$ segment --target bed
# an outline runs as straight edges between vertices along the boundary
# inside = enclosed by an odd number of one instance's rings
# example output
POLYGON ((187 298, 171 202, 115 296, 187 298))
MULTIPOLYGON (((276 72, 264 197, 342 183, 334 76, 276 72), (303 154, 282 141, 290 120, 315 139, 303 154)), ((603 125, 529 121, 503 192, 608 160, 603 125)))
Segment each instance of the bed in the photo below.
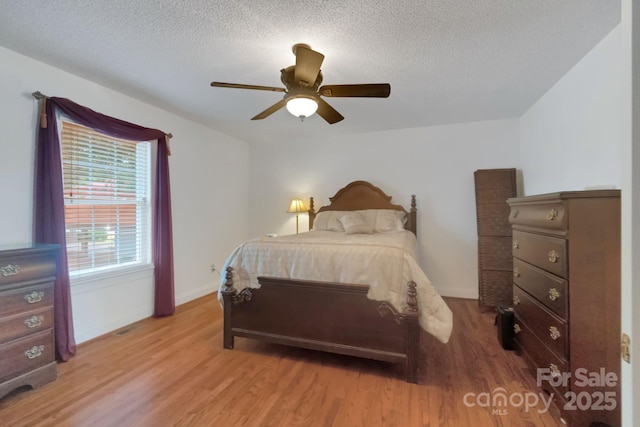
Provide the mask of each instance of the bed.
POLYGON ((354 181, 337 192, 330 200, 330 204, 315 211, 313 198, 310 199, 309 223, 315 230, 290 236, 264 237, 245 242, 232 253, 226 262, 218 296, 224 311, 224 348, 233 349, 235 336, 304 348, 405 364, 407 382, 417 383, 419 376, 419 340, 421 327, 444 343, 448 341, 452 325, 451 312, 416 262, 416 203, 413 195, 409 211, 391 202, 391 198, 379 188, 365 181, 354 181))

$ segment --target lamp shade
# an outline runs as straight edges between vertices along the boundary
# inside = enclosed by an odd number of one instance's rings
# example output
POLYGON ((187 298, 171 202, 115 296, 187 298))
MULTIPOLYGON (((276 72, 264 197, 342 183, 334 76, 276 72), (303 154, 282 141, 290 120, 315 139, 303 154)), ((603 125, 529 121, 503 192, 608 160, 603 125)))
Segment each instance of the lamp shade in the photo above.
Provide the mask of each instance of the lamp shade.
POLYGON ((301 199, 292 199, 289 208, 287 212, 290 213, 296 213, 307 212, 307 210, 304 205, 301 199))
POLYGON ((293 115, 302 119, 312 116, 316 112, 318 105, 316 101, 312 98, 299 96, 299 97, 290 98, 287 102, 286 107, 289 112, 293 115))

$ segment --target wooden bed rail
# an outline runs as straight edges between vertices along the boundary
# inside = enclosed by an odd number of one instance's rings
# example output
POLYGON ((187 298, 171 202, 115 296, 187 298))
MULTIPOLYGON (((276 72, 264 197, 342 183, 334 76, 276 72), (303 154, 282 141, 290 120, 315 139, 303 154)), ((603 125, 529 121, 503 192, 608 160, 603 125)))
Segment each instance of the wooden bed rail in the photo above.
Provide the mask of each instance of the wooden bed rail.
POLYGON ((407 382, 418 383, 419 337, 419 309, 415 282, 411 281, 407 284, 406 308, 400 313, 387 302, 371 300, 367 297, 369 285, 338 283, 268 277, 258 277, 261 288, 257 289, 246 288, 239 292, 233 287, 233 267, 227 267, 222 294, 224 305, 224 331, 223 344, 225 349, 233 349, 235 336, 255 339, 280 344, 385 361, 406 364, 407 382))

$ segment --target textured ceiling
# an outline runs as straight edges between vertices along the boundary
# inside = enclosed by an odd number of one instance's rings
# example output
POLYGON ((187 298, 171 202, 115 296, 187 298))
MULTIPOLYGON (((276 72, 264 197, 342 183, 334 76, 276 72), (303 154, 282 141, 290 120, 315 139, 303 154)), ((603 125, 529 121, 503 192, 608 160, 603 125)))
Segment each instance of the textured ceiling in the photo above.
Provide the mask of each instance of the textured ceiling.
POLYGON ((319 136, 329 137, 345 133, 405 128, 520 116, 620 21, 620 0, 317 0, 310 1, 262 0, 213 1, 209 0, 124 0, 110 1, 82 0, 0 0, 0 45, 252 143, 319 136), (209 87, 211 80, 282 87, 279 70, 296 62, 290 47, 302 41, 326 56, 322 69, 325 84, 391 83, 391 96, 387 99, 325 98, 346 120, 330 126, 316 115, 301 123, 284 109, 261 121, 248 120, 282 98, 281 93, 209 87))

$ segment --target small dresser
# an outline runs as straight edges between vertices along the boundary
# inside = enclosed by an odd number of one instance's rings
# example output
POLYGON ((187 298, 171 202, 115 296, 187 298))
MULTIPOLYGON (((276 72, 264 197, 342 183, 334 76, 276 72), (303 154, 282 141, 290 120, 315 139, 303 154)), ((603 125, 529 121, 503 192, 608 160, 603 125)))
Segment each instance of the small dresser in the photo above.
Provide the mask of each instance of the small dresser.
POLYGON ((566 192, 509 199, 513 258, 513 302, 515 314, 515 339, 517 347, 534 372, 548 373, 548 380, 541 381, 542 389, 554 395, 554 402, 570 426, 587 426, 592 422, 600 422, 610 426, 620 426, 620 192, 616 190, 566 192), (604 374, 617 376, 616 386, 604 384, 604 374), (596 383, 596 375, 601 381, 596 383))
POLYGON ((38 387, 57 378, 54 343, 54 285, 57 272, 57 263, 58 247, 54 245, 0 247, 0 398, 15 389, 23 386, 38 387))

